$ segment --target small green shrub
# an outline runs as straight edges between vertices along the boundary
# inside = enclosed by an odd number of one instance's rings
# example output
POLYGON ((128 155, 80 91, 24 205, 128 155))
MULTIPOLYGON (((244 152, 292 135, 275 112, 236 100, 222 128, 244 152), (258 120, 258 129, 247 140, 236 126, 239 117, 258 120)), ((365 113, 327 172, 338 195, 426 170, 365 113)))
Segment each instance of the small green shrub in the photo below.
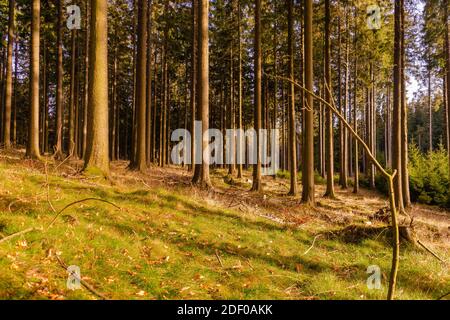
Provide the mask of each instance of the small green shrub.
POLYGON ((450 207, 450 188, 448 166, 448 157, 447 152, 442 145, 436 151, 426 154, 421 153, 419 149, 414 145, 410 147, 409 154, 410 161, 409 163, 410 187, 411 197, 413 201, 417 201, 422 203, 450 207))
MULTIPOLYGON (((408 167, 409 171, 411 200, 415 202, 432 205, 438 205, 444 207, 450 207, 450 187, 448 169, 448 157, 447 152, 442 145, 438 150, 424 155, 415 145, 411 145, 409 151, 409 163, 408 167)), ((388 184, 385 177, 378 173, 375 178, 376 187, 378 191, 386 195, 389 193, 388 184)), ((366 177, 362 176, 360 180, 361 185, 369 188, 369 183, 366 177)))

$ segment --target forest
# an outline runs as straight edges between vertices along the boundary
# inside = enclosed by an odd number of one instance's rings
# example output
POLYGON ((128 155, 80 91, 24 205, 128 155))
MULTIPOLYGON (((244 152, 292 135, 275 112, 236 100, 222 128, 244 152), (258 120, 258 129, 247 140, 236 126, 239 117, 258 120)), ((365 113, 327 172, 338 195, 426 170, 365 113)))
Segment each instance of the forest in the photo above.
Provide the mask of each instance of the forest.
POLYGON ((136 300, 188 300, 192 299, 277 300, 441 300, 450 299, 450 37, 448 0, 47 0, 0 0, 0 300, 136 300))

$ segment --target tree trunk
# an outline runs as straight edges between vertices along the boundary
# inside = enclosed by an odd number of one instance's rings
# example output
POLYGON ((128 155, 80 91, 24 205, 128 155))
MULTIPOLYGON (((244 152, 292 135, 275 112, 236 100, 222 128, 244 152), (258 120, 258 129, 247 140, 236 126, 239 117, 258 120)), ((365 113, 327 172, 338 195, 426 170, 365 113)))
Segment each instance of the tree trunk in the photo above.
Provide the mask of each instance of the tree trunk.
POLYGON ((255 28, 254 37, 255 35, 254 48, 255 51, 254 56, 255 88, 254 99, 254 125, 256 133, 256 163, 253 167, 253 181, 251 190, 255 192, 260 192, 263 190, 261 178, 261 155, 259 133, 262 125, 262 121, 261 117, 262 113, 262 59, 261 36, 261 0, 255 0, 255 28))
MULTIPOLYGON (((358 61, 356 51, 357 53, 357 40, 356 27, 355 28, 355 36, 354 45, 355 49, 354 74, 354 86, 353 91, 354 89, 353 114, 353 119, 354 129, 355 133, 358 133, 358 98, 358 61)), ((360 171, 359 162, 359 146, 358 142, 356 138, 354 138, 354 158, 353 162, 354 168, 354 178, 353 193, 359 193, 359 175, 360 171)), ((355 20, 356 18, 356 9, 355 11, 355 20)), ((355 25, 356 26, 356 22, 355 25)))
MULTIPOLYGON (((297 150, 296 127, 295 97, 295 91, 294 84, 292 81, 289 85, 289 110, 288 114, 289 128, 289 158, 290 180, 290 187, 289 196, 297 196, 297 150)), ((289 78, 294 82, 294 33, 293 0, 287 0, 288 18, 288 46, 289 68, 289 78)))
POLYGON ((197 118, 196 116, 197 90, 197 68, 198 32, 198 0, 192 0, 192 34, 191 63, 190 103, 191 115, 191 160, 190 171, 194 172, 194 181, 196 181, 200 178, 201 170, 201 166, 195 164, 196 155, 196 151, 195 136, 196 138, 195 122, 197 118))
POLYGON ((411 207, 411 202, 409 182, 408 159, 408 113, 407 108, 406 87, 405 72, 406 68, 405 37, 405 11, 402 5, 401 12, 402 25, 401 32, 401 101, 401 164, 402 192, 405 209, 411 207))
MULTIPOLYGON (((350 48, 349 41, 350 37, 349 28, 349 8, 346 4, 345 11, 345 25, 346 31, 345 54, 345 80, 344 95, 343 112, 343 116, 348 120, 349 100, 350 100, 349 95, 350 68, 350 63, 349 58, 350 48)), ((346 128, 342 125, 342 150, 341 177, 341 186, 344 190, 348 188, 348 154, 349 150, 348 141, 348 133, 346 128)))
POLYGON ((42 108, 41 131, 41 139, 40 143, 41 147, 41 154, 45 154, 48 150, 48 118, 49 114, 48 105, 48 50, 46 46, 46 41, 44 38, 43 45, 44 52, 43 55, 43 69, 42 74, 43 78, 42 83, 43 92, 42 97, 42 108))
POLYGON ((85 159, 84 172, 99 175, 109 176, 109 150, 108 127, 108 67, 107 60, 108 56, 107 29, 107 17, 108 7, 107 0, 91 0, 90 40, 91 44, 90 50, 89 87, 88 120, 88 125, 87 146, 85 159))
POLYGON ((444 3, 445 7, 444 11, 445 13, 444 18, 445 16, 445 41, 446 51, 445 55, 446 63, 446 80, 447 102, 447 143, 448 147, 449 169, 449 180, 450 178, 450 42, 450 38, 449 34, 450 30, 448 18, 449 13, 448 12, 448 0, 445 0, 444 3))
POLYGON ((431 66, 428 66, 428 102, 429 122, 429 152, 431 153, 433 150, 433 117, 432 98, 431 78, 431 66))
POLYGON ((9 13, 8 34, 7 57, 6 76, 5 101, 4 118, 3 141, 5 149, 9 149, 11 146, 11 123, 12 101, 12 91, 13 87, 12 74, 12 59, 13 51, 14 39, 15 11, 15 0, 9 0, 9 13))
POLYGON ((63 46, 62 42, 63 32, 63 11, 62 0, 58 0, 57 8, 58 12, 58 16, 56 28, 57 38, 57 78, 56 101, 56 114, 55 137, 55 141, 56 143, 54 147, 55 151, 55 156, 58 160, 63 158, 63 118, 64 114, 63 105, 63 76, 64 78, 63 69, 63 46))
POLYGON ((39 140, 39 70, 40 48, 40 0, 33 0, 32 5, 31 41, 30 65, 31 69, 30 76, 30 102, 29 125, 29 131, 26 156, 35 159, 40 159, 39 140))
MULTIPOLYGON (((331 198, 335 198, 334 181, 334 152, 333 148, 334 144, 333 140, 333 120, 332 111, 327 107, 326 114, 326 141, 325 152, 326 164, 327 184, 327 188, 325 196, 331 198)), ((327 102, 331 103, 331 94, 332 90, 331 77, 331 66, 330 59, 331 61, 330 44, 330 27, 331 15, 330 0, 325 0, 325 71, 325 98, 327 102)))
POLYGON ((87 124, 88 120, 87 118, 89 99, 89 85, 88 87, 89 79, 89 51, 90 45, 89 41, 90 29, 89 23, 90 19, 90 9, 89 2, 91 1, 86 1, 86 5, 85 10, 86 10, 85 41, 85 68, 84 91, 84 95, 83 118, 82 141, 82 156, 84 159, 86 154, 87 140, 87 124))
POLYGON ((76 153, 75 140, 75 111, 76 99, 77 99, 75 90, 76 82, 75 84, 76 72, 76 47, 77 49, 76 42, 76 31, 75 29, 71 31, 71 81, 70 86, 69 119, 69 156, 77 157, 76 153))
MULTIPOLYGON (((309 205, 314 206, 315 204, 315 192, 314 169, 314 124, 313 101, 311 94, 308 94, 305 99, 306 105, 304 111, 304 132, 303 155, 303 172, 302 176, 303 180, 303 187, 302 202, 309 205)), ((304 33, 305 41, 305 88, 313 92, 313 12, 313 0, 305 0, 305 8, 304 13, 305 29, 304 33)))
POLYGON ((148 41, 147 42, 147 97, 147 139, 146 137, 147 142, 146 146, 147 152, 147 163, 153 162, 152 153, 153 144, 152 143, 152 129, 154 125, 152 122, 153 118, 152 91, 153 91, 152 84, 152 74, 153 70, 152 57, 152 12, 153 4, 152 0, 148 0, 148 6, 147 37, 148 41))
POLYGON ((147 21, 148 17, 147 12, 147 0, 137 0, 138 10, 138 35, 136 73, 136 102, 137 128, 136 154, 130 166, 131 168, 142 172, 146 169, 147 165, 146 140, 146 117, 147 105, 146 101, 147 75, 147 21))
MULTIPOLYGON (((243 109, 242 111, 243 105, 243 96, 242 73, 242 54, 241 31, 241 6, 238 0, 238 46, 239 54, 238 52, 239 60, 239 64, 238 87, 238 130, 243 130, 243 109)), ((237 164, 238 170, 238 178, 242 180, 243 174, 243 170, 242 161, 239 161, 238 166, 237 164)))
POLYGON ((392 141, 393 149, 393 170, 397 170, 397 174, 394 180, 394 186, 396 202, 400 212, 404 210, 403 205, 402 181, 401 174, 402 173, 401 166, 401 89, 402 91, 401 82, 401 64, 402 60, 401 53, 401 45, 402 25, 401 12, 403 5, 403 0, 395 1, 395 37, 394 41, 395 45, 394 52, 394 69, 393 73, 394 81, 393 125, 392 141))
MULTIPOLYGON (((199 21, 198 28, 198 76, 197 80, 198 86, 198 107, 200 110, 202 125, 202 155, 205 155, 205 150, 208 150, 209 140, 207 133, 209 129, 209 29, 209 0, 199 0, 198 7, 198 17, 199 21)), ((194 182, 199 186, 208 189, 212 187, 209 170, 209 155, 202 160, 200 180, 194 182)))

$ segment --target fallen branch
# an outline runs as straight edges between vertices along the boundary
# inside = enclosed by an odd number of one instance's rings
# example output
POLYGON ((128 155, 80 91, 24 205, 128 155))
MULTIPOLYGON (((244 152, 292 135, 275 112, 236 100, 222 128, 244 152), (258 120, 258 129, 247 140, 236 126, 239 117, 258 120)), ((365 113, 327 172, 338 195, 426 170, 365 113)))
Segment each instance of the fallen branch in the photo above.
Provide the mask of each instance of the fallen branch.
POLYGON ((46 178, 46 185, 47 197, 47 201, 50 207, 55 214, 56 212, 56 210, 53 205, 51 201, 50 200, 50 188, 48 176, 48 167, 47 160, 44 165, 45 172, 46 178))
POLYGON ((387 300, 393 300, 395 295, 396 284, 399 265, 400 237, 398 223, 398 219, 394 189, 394 179, 397 174, 396 170, 391 174, 385 169, 383 167, 373 154, 372 150, 358 134, 353 126, 348 123, 346 119, 337 108, 331 89, 327 83, 326 84, 327 90, 331 97, 331 101, 327 101, 307 88, 293 80, 286 77, 275 76, 264 73, 269 77, 276 78, 289 82, 311 96, 313 98, 322 102, 339 120, 348 130, 353 137, 363 146, 367 156, 376 168, 380 170, 381 174, 385 177, 388 183, 389 191, 389 198, 391 213, 393 236, 393 251, 390 277, 387 300))
MULTIPOLYGON (((79 280, 82 285, 89 291, 93 294, 99 297, 104 300, 108 300, 108 298, 102 294, 97 291, 90 285, 80 277, 78 277, 73 271, 70 275, 74 277, 78 280, 79 280)), ((58 255, 55 255, 61 267, 67 271, 68 267, 61 259, 58 255)))
POLYGON ((419 240, 417 240, 417 243, 421 246, 428 252, 436 258, 443 263, 445 263, 447 262, 440 257, 433 251, 424 244, 419 240))
POLYGON ((222 268, 224 268, 224 266, 219 255, 218 250, 215 250, 215 255, 222 268))
POLYGON ((32 232, 38 229, 34 228, 29 228, 24 230, 13 234, 5 237, 1 239, 0 238, 0 243, 5 242, 11 239, 19 236, 25 234, 32 232))
POLYGON ((71 207, 77 204, 78 204, 90 201, 96 201, 106 203, 111 205, 112 206, 113 206, 119 210, 121 210, 122 209, 115 204, 109 201, 101 199, 95 198, 87 198, 82 200, 81 200, 71 203, 66 206, 61 210, 60 210, 49 224, 47 227, 47 229, 51 227, 59 216, 66 210, 71 207))
POLYGON ((316 236, 315 237, 313 240, 312 244, 309 249, 304 252, 303 255, 307 255, 313 248, 317 239, 323 234, 320 234, 316 236))
POLYGON ((449 292, 444 295, 438 298, 437 300, 441 300, 450 295, 450 292, 449 292))

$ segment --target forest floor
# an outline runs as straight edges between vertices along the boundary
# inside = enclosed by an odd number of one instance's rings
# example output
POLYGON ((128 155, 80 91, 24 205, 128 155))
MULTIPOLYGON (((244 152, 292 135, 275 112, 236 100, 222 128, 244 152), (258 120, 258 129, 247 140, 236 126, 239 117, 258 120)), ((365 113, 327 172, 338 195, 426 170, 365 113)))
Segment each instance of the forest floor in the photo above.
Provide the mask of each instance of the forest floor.
MULTIPOLYGON (((99 295, 111 299, 382 299, 386 297, 392 252, 387 224, 374 218, 379 211, 388 206, 384 196, 364 189, 359 195, 337 188, 338 199, 323 199, 324 186, 317 185, 317 209, 300 205, 298 198, 285 196, 288 190, 288 179, 264 177, 265 192, 261 194, 249 193, 251 173, 246 171, 243 181, 230 181, 224 169, 211 172, 215 192, 202 191, 191 186, 190 175, 185 169, 152 167, 142 174, 127 170, 127 162, 113 162, 111 181, 79 175, 82 163, 78 161, 56 162, 49 158, 45 163, 23 159, 23 152, 16 151, 8 152, 0 151, 0 299, 98 299, 99 295), (75 265, 80 267, 82 279, 94 292, 84 289, 72 291, 67 289, 67 272, 62 265, 75 265), (368 290, 366 269, 372 265, 380 266, 382 274, 382 289, 368 290), (30 228, 34 230, 3 241, 5 237, 30 228), (108 202, 89 200, 74 204, 57 215, 67 205, 90 198, 101 199, 108 202)), ((397 299, 438 299, 450 291, 450 279, 448 259, 450 251, 450 213, 434 207, 415 205, 409 214, 414 217, 416 236, 446 262, 440 261, 428 252, 410 244, 402 243, 397 295, 397 299)))

